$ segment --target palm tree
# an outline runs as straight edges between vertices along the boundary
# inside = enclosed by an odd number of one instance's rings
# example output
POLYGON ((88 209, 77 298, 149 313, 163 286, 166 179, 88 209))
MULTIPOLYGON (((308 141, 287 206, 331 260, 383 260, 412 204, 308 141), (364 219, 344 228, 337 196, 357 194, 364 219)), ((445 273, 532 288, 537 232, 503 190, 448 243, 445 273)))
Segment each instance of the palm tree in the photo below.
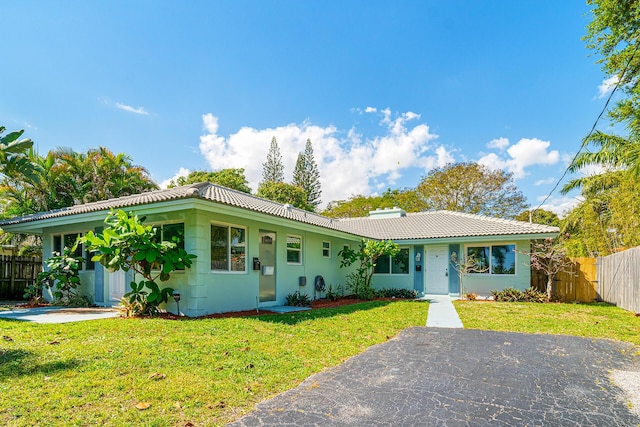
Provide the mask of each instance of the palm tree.
POLYGON ((571 173, 575 173, 588 166, 600 166, 604 168, 604 172, 600 174, 577 178, 569 181, 563 188, 561 193, 565 194, 574 189, 605 185, 611 180, 597 176, 609 174, 616 174, 622 171, 628 171, 635 178, 640 178, 640 129, 634 125, 629 127, 630 131, 627 138, 609 134, 599 131, 594 132, 584 141, 584 145, 597 147, 597 151, 586 151, 582 152, 574 158, 568 169, 571 173))
POLYGON ((32 179, 37 179, 36 167, 24 154, 33 147, 33 141, 27 138, 19 139, 25 130, 14 131, 2 136, 6 129, 4 126, 0 126, 0 171, 4 174, 14 174, 19 173, 28 176, 32 179))

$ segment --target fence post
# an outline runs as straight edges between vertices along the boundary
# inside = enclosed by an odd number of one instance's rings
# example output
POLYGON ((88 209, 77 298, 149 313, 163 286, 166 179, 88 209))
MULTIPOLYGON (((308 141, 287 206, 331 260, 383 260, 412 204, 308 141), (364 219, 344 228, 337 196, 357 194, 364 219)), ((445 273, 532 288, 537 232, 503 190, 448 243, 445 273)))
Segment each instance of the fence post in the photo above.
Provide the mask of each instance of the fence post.
POLYGON ((13 296, 15 292, 15 287, 16 265, 16 259, 15 255, 12 254, 10 257, 11 261, 10 267, 11 271, 10 276, 10 284, 9 295, 13 296))

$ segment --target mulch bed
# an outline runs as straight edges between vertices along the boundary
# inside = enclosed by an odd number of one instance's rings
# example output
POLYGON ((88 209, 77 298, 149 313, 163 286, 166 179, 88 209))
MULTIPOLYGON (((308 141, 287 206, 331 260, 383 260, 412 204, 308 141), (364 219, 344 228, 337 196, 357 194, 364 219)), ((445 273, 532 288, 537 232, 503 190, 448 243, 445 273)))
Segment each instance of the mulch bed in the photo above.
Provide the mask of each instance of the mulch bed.
MULTIPOLYGON (((265 309, 260 310, 250 310, 230 312, 212 314, 203 316, 195 317, 178 316, 172 313, 162 313, 159 317, 172 320, 187 320, 213 318, 222 318, 245 317, 279 314, 265 309)), ((333 301, 325 299, 321 299, 312 301, 311 309, 328 308, 332 308, 355 304, 369 301, 358 299, 352 296, 347 296, 333 301)), ((393 298, 375 298, 374 301, 397 301, 403 299, 393 298)))

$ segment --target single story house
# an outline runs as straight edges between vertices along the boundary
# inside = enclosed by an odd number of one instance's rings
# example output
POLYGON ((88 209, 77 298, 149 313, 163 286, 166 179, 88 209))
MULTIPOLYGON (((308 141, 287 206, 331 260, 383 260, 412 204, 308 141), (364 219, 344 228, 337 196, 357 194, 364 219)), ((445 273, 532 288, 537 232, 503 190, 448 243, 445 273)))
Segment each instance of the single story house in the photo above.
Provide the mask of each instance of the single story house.
MULTIPOLYGON (((525 290, 530 284, 529 257, 521 253, 529 250, 531 240, 557 236, 559 229, 555 227, 446 211, 432 211, 408 214, 398 208, 373 211, 367 218, 333 219, 209 183, 200 183, 74 206, 2 221, 0 227, 8 232, 42 235, 44 257, 73 244, 78 236, 90 230, 101 232, 109 209, 121 209, 146 216, 146 224, 154 224, 165 239, 175 235, 185 236, 182 243, 188 252, 197 255, 191 268, 173 273, 165 284, 181 292, 181 311, 189 316, 283 305, 288 294, 298 291, 315 298, 314 279, 319 276, 334 289, 345 284, 346 275, 354 269, 341 268, 338 253, 345 247, 358 248, 363 238, 393 240, 402 248, 396 257, 378 259, 373 280, 374 287, 415 289, 421 293, 458 295, 460 291, 459 275, 451 261, 452 256, 474 255, 483 271, 463 276, 464 291, 488 295, 491 290, 512 287, 525 290)), ((82 291, 98 305, 116 305, 133 278, 121 271, 111 272, 90 261, 91 255, 85 251, 86 262, 81 273, 82 291)), ((166 309, 176 312, 175 302, 169 301, 166 309)))

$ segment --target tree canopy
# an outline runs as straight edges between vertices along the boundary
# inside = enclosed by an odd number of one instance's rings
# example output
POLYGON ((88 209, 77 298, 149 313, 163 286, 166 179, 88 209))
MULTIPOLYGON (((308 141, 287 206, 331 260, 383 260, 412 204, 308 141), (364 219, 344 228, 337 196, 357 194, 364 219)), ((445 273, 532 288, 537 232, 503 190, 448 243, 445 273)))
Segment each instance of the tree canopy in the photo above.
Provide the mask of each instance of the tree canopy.
POLYGON ((315 208, 307 203, 307 194, 302 188, 294 185, 283 182, 278 182, 268 181, 260 184, 257 192, 257 196, 284 204, 288 203, 295 207, 313 212, 315 208))
POLYGON ((637 77, 640 70, 640 8, 637 1, 623 0, 588 0, 587 3, 592 6, 591 13, 593 18, 587 26, 587 32, 584 38, 588 48, 596 52, 601 58, 597 61, 602 64, 603 71, 615 82, 620 81, 619 87, 627 96, 618 102, 615 109, 609 114, 617 121, 628 121, 637 125, 640 118, 640 82, 637 77))
POLYGON ((203 182, 208 182, 219 185, 249 194, 251 193, 251 189, 246 178, 244 168, 229 168, 210 172, 204 171, 193 171, 186 177, 178 177, 176 181, 177 182, 171 181, 168 187, 171 188, 178 186, 203 182))
POLYGON ((307 204, 316 208, 321 202, 321 184, 319 180, 320 175, 314 156, 312 145, 310 139, 307 139, 304 152, 299 153, 293 175, 293 180, 292 184, 301 188, 307 193, 307 204))
POLYGON ((6 216, 17 216, 55 209, 148 191, 158 188, 156 183, 151 179, 146 169, 133 164, 131 158, 124 153, 114 154, 108 148, 100 147, 80 154, 68 148, 59 148, 50 152, 45 156, 41 156, 31 149, 27 154, 27 161, 35 166, 32 170, 36 175, 22 173, 16 170, 4 176, 0 187, 3 195, 6 199, 2 214, 6 216))
POLYGON ((388 189, 380 196, 370 196, 358 195, 350 197, 348 200, 341 200, 330 202, 325 210, 322 214, 329 217, 338 218, 361 217, 367 216, 369 212, 381 208, 386 208, 399 207, 403 209, 407 212, 418 212, 428 209, 428 205, 418 194, 414 189, 388 189))
POLYGON ((416 190, 430 208, 441 210, 447 210, 505 218, 512 218, 528 207, 524 196, 514 183, 513 174, 500 170, 492 170, 482 165, 472 162, 467 163, 451 163, 439 168, 434 169, 421 181, 416 190))
POLYGON ((275 135, 271 141, 270 146, 265 163, 263 163, 263 167, 262 182, 284 182, 284 168, 280 151, 275 135))

